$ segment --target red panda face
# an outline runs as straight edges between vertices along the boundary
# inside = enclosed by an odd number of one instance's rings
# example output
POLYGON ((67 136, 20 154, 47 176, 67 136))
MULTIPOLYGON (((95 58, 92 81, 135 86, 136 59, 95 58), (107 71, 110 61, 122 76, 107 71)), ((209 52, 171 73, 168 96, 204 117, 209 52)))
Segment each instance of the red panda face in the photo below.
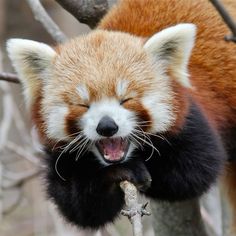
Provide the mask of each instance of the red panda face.
POLYGON ((43 99, 43 107, 47 130, 47 135, 54 139, 64 139, 70 142, 77 140, 73 146, 77 145, 78 153, 82 154, 82 148, 92 150, 94 153, 104 164, 124 160, 130 156, 135 147, 141 146, 145 140, 142 132, 162 132, 168 129, 174 119, 171 102, 172 98, 172 92, 168 81, 160 70, 155 70, 152 62, 144 50, 142 41, 126 34, 102 32, 99 31, 84 38, 80 38, 60 47, 59 52, 55 59, 52 74, 53 79, 45 85, 43 99))
MULTIPOLYGON (((124 33, 110 32, 97 30, 87 36, 78 38, 58 47, 56 52, 46 46, 40 45, 40 53, 35 42, 30 41, 34 50, 31 56, 21 59, 25 61, 33 59, 39 64, 18 68, 17 62, 15 67, 20 75, 34 77, 38 82, 30 86, 26 92, 26 98, 29 102, 29 106, 34 107, 40 105, 40 113, 44 125, 40 125, 48 139, 68 142, 67 148, 77 152, 78 158, 86 151, 92 151, 103 164, 125 161, 135 148, 140 148, 145 143, 151 145, 144 136, 168 131, 177 119, 174 104, 174 95, 171 76, 167 71, 176 71, 176 79, 181 73, 178 67, 179 60, 172 60, 177 64, 173 64, 171 69, 167 62, 172 55, 163 54, 165 50, 169 53, 179 53, 176 57, 180 58, 181 54, 177 49, 168 48, 178 45, 171 37, 166 44, 163 34, 158 39, 160 43, 159 48, 153 47, 153 43, 156 39, 150 39, 144 44, 142 39, 124 33), (40 101, 34 99, 40 91, 40 101), (152 55, 153 51, 157 51, 158 55, 152 55), (40 54, 47 53, 45 58, 40 54), (43 58, 42 63, 39 58, 43 58)), ((9 49, 9 54, 12 55, 14 50, 9 49)), ((183 76, 183 85, 187 81, 183 76)), ((25 83, 27 88, 28 79, 25 83)))

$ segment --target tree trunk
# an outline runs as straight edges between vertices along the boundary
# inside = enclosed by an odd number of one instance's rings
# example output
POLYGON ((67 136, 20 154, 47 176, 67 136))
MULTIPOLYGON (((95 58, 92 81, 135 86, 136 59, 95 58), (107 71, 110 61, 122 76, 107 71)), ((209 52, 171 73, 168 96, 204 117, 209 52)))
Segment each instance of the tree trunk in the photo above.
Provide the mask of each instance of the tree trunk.
POLYGON ((200 207, 198 199, 189 200, 189 201, 173 203, 152 201, 151 204, 153 220, 153 225, 156 236, 207 236, 206 230, 202 220, 200 211, 200 207))

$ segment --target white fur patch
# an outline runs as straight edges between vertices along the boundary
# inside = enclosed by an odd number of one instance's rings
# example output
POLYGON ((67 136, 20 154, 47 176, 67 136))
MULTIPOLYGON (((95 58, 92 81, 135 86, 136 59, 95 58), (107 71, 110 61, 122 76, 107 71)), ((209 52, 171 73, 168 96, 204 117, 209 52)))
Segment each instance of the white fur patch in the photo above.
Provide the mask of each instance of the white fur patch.
MULTIPOLYGON (((118 132, 112 137, 126 137, 130 135, 136 125, 135 114, 121 106, 117 100, 113 99, 105 99, 91 104, 89 109, 82 117, 78 125, 83 129, 83 132, 87 138, 91 140, 96 141, 102 138, 96 131, 97 126, 102 117, 107 116, 111 117, 119 127, 118 132)), ((97 157, 103 165, 109 165, 102 159, 101 155, 95 146, 91 150, 97 157)), ((128 151, 125 161, 134 149, 134 148, 131 144, 128 151)))
POLYGON ((116 137, 124 137, 128 136, 133 129, 135 125, 135 114, 121 106, 117 100, 113 99, 104 99, 100 101, 92 103, 90 106, 89 110, 83 115, 80 121, 80 127, 84 130, 84 134, 91 140, 95 141, 100 139, 101 137, 96 131, 97 126, 102 117, 107 116, 111 117, 115 122, 118 126, 119 128, 118 132, 113 136, 116 137))
POLYGON ((65 130, 64 131, 65 125, 65 118, 68 113, 68 109, 67 107, 57 106, 53 106, 52 108, 51 106, 48 112, 48 115, 46 115, 47 133, 47 134, 49 138, 53 138, 59 140, 67 140, 65 130))
POLYGON ((120 97, 126 96, 125 95, 127 91, 128 85, 128 81, 124 80, 119 80, 117 84, 116 90, 116 94, 120 97))
POLYGON ((76 89, 77 91, 77 92, 81 98, 81 99, 85 101, 89 101, 89 97, 90 98, 88 90, 85 85, 78 85, 76 89))
POLYGON ((159 132, 163 132, 168 130, 173 123, 176 117, 175 116, 173 112, 173 108, 166 100, 169 95, 166 93, 162 91, 153 91, 153 92, 146 95, 142 100, 142 102, 145 108, 148 109, 153 121, 152 130, 150 131, 154 133, 159 132))
POLYGON ((144 49, 155 58, 156 63, 164 63, 166 68, 170 68, 173 74, 180 84, 186 87, 192 87, 188 77, 188 72, 187 67, 192 49, 194 45, 196 33, 196 26, 192 24, 178 24, 178 25, 165 29, 151 37, 144 45, 144 49))

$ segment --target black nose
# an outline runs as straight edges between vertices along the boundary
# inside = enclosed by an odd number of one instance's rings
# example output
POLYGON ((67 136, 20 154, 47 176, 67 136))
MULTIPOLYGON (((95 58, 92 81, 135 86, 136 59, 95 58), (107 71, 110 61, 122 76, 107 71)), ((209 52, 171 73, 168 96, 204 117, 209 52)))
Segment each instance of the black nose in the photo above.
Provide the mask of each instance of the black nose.
POLYGON ((96 129, 97 133, 101 135, 106 137, 110 137, 114 135, 118 131, 118 127, 114 120, 108 116, 104 116, 100 121, 96 129))

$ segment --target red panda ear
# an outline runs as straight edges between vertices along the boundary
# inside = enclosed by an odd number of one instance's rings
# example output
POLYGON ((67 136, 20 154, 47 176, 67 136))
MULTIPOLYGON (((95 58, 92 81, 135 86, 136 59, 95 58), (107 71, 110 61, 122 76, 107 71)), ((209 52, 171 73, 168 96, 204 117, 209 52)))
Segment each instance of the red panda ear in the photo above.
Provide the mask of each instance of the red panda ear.
POLYGON ((23 86, 25 100, 27 105, 30 105, 39 93, 42 87, 42 79, 48 76, 53 59, 55 57, 56 53, 51 47, 43 43, 36 42, 31 40, 19 39, 11 39, 7 41, 7 48, 8 54, 17 73, 20 79, 23 86))
POLYGON ((148 54, 151 54, 159 67, 163 70, 169 70, 172 75, 177 79, 179 83, 186 87, 192 87, 188 77, 188 72, 187 68, 192 49, 194 45, 196 32, 196 26, 192 24, 180 24, 175 26, 167 28, 160 32, 155 34, 149 39, 148 39, 144 45, 144 48, 148 54))

